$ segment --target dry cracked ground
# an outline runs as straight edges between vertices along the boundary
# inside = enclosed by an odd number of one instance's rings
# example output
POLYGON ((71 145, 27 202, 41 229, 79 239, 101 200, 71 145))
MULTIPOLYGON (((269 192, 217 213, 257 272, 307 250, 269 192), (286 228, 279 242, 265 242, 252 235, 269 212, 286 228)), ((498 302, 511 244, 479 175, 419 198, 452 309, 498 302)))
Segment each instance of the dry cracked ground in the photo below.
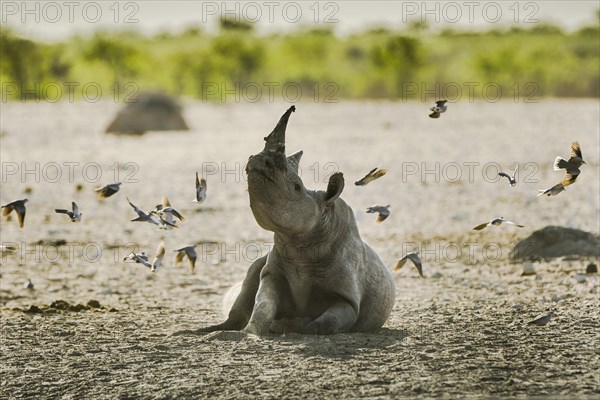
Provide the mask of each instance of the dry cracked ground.
MULTIPOLYGON (((397 279, 398 293, 397 303, 388 323, 379 332, 328 336, 258 337, 237 332, 219 332, 196 336, 173 336, 173 332, 220 320, 219 309, 223 286, 193 290, 198 306, 179 307, 165 297, 179 295, 175 287, 165 287, 159 300, 163 305, 144 306, 132 304, 118 309, 107 306, 116 295, 96 295, 99 304, 68 308, 69 303, 34 309, 27 307, 2 310, 2 398, 335 398, 443 398, 540 396, 544 398, 593 398, 600 395, 598 368, 600 364, 598 295, 599 285, 598 276, 588 275, 585 282, 579 283, 570 275, 584 260, 562 262, 566 269, 551 263, 538 266, 538 277, 520 277, 514 267, 475 265, 460 271, 447 270, 435 278, 419 279, 414 271, 406 271, 397 279), (526 322, 549 309, 556 309, 555 317, 544 327, 529 327, 526 322)), ((13 299, 12 303, 37 304, 35 294, 27 291, 21 298, 13 299)), ((140 303, 153 303, 151 293, 138 293, 140 303)), ((161 282, 154 277, 140 284, 155 288, 161 282)))

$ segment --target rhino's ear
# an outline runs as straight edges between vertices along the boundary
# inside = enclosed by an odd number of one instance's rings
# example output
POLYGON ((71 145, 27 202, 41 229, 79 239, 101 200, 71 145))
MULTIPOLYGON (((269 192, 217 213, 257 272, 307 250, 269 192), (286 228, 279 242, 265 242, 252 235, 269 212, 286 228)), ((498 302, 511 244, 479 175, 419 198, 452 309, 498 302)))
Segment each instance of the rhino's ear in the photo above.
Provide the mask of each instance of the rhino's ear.
POLYGON ((345 183, 342 172, 337 172, 330 177, 326 193, 325 194, 325 203, 329 204, 333 203, 341 194, 344 188, 345 183))
POLYGON ((298 173, 300 160, 303 154, 303 151, 299 151, 287 157, 288 168, 292 169, 297 175, 298 173))

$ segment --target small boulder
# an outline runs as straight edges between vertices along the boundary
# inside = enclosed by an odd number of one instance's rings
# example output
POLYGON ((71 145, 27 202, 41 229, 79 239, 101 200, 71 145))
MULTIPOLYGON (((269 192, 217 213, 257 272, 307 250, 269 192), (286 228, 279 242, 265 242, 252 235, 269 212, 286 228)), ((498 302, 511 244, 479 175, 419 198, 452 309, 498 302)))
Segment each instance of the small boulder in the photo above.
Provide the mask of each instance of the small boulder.
POLYGON ((596 257, 600 256, 600 240, 596 235, 581 230, 556 226, 548 226, 531 234, 530 236, 518 242, 508 255, 513 262, 530 261, 534 261, 542 259, 548 259, 572 255, 581 256, 592 256, 596 257))
POLYGON ((598 268, 596 264, 592 263, 591 263, 587 265, 586 270, 586 274, 593 274, 598 273, 598 268))
POLYGON ((174 99, 167 95, 160 93, 141 93, 129 102, 124 108, 120 110, 115 118, 106 129, 106 133, 128 134, 141 135, 148 131, 188 130, 189 129, 181 113, 181 107, 174 99))

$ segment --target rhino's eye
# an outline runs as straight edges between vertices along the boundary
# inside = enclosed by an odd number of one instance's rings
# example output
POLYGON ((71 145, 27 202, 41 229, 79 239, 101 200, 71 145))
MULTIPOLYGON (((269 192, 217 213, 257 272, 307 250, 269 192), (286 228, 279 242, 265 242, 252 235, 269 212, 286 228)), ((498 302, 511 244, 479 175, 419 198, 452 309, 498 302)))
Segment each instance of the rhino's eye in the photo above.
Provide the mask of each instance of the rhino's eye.
POLYGON ((302 188, 300 184, 296 183, 294 185, 294 189, 296 192, 300 192, 302 188))

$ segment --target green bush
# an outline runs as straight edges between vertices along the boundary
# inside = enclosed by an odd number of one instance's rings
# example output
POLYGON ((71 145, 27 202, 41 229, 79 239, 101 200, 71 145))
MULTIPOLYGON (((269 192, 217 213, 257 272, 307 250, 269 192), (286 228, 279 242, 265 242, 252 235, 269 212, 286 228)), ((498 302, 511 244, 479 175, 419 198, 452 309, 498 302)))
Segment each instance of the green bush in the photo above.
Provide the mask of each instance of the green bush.
MULTIPOLYGON (((93 81, 106 90, 135 86, 137 90, 162 90, 175 94, 219 101, 223 99, 223 90, 235 90, 251 84, 263 87, 268 83, 280 85, 293 84, 319 97, 325 87, 332 88, 338 98, 421 98, 422 94, 406 91, 406 84, 422 85, 430 89, 438 85, 469 82, 493 83, 516 95, 527 96, 526 90, 514 91, 528 84, 534 85, 538 96, 600 97, 600 32, 598 24, 567 33, 552 24, 537 24, 527 29, 516 27, 500 28, 478 33, 446 29, 434 32, 427 24, 409 23, 403 31, 378 27, 347 36, 337 36, 333 30, 325 28, 309 29, 304 28, 285 34, 260 35, 254 32, 253 25, 243 21, 221 20, 218 34, 209 34, 196 27, 189 27, 179 34, 161 33, 148 38, 135 32, 99 32, 89 37, 73 37, 63 43, 51 44, 37 42, 18 36, 9 29, 2 29, 0 36, 1 52, 0 77, 4 83, 14 83, 20 88, 35 88, 36 83, 71 80, 82 83, 93 81)), ((24 94, 20 90, 7 93, 11 98, 20 99, 24 94)))

